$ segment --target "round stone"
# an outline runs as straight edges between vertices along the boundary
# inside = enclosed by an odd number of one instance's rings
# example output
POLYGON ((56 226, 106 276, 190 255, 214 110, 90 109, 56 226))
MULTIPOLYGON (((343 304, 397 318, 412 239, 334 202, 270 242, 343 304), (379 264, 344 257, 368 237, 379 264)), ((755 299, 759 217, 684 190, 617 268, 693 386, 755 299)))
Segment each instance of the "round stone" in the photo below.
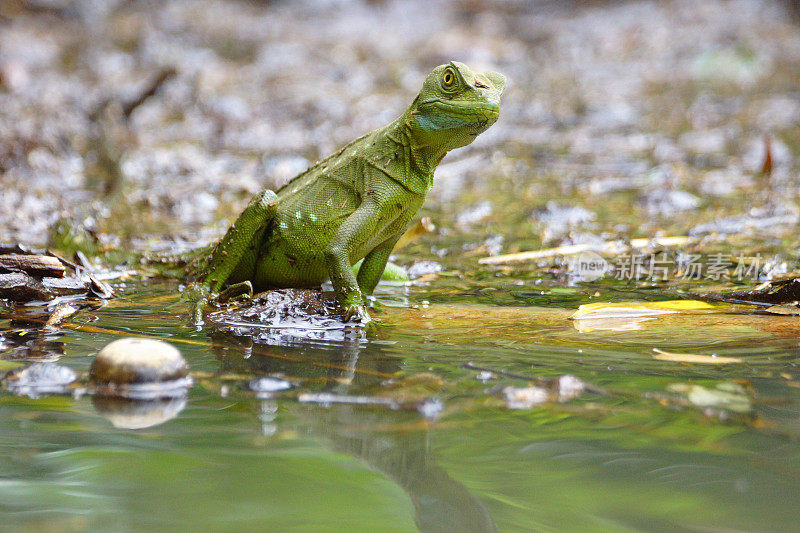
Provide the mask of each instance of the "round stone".
POLYGON ((90 369, 90 377, 93 382, 99 384, 114 384, 118 385, 166 382, 186 377, 188 373, 188 367, 183 357, 177 348, 163 341, 153 339, 132 337, 117 340, 110 343, 100 350, 93 362, 90 369))

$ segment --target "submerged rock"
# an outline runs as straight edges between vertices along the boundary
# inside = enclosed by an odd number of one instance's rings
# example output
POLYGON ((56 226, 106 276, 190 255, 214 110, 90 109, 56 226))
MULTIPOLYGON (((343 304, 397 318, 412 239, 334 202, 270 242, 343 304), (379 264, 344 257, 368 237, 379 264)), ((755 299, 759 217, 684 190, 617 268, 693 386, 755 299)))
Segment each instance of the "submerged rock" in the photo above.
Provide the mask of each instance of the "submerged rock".
POLYGON ((745 388, 740 384, 733 382, 723 382, 712 388, 694 384, 676 383, 668 386, 668 391, 685 397, 689 404, 706 409, 719 409, 741 413, 746 413, 752 410, 751 401, 745 388))
POLYGON ((63 365, 46 362, 44 363, 36 363, 20 369, 13 370, 6 374, 4 381, 8 389, 15 394, 36 397, 45 394, 62 394, 67 392, 71 384, 77 380, 77 375, 73 370, 63 365))
POLYGON ((123 338, 106 345, 97 355, 90 368, 90 379, 96 386, 96 394, 131 397, 155 397, 181 395, 192 381, 188 376, 188 366, 180 352, 170 344, 159 340, 142 338, 123 338))
POLYGON ((502 394, 509 409, 529 409, 546 402, 550 400, 550 394, 547 389, 541 387, 535 386, 521 388, 508 386, 502 390, 502 394))
POLYGON ((530 409, 547 402, 568 402, 577 398, 587 389, 586 383, 571 374, 564 374, 555 379, 538 379, 539 384, 522 387, 506 386, 500 391, 509 409, 530 409))
POLYGON ((257 294, 249 301, 239 307, 229 307, 208 315, 207 319, 225 333, 249 337, 260 344, 283 345, 292 344, 298 341, 346 341, 363 336, 363 324, 354 320, 345 322, 333 293, 309 289, 276 289, 257 294))
POLYGON ((578 378, 569 374, 565 374, 560 376, 557 382, 557 388, 559 401, 565 402, 576 398, 586 390, 586 384, 578 378))
POLYGON ((269 394, 287 390, 292 388, 293 384, 287 380, 279 378, 266 376, 268 377, 253 378, 248 384, 248 388, 253 391, 260 394, 269 394))

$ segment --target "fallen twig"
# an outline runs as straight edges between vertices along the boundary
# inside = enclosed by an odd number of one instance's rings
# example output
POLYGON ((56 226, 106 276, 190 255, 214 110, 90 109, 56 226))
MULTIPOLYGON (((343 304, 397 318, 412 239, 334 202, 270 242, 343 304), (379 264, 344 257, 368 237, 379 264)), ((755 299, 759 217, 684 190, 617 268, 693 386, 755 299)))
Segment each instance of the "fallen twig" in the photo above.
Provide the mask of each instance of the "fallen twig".
MULTIPOLYGON (((619 243, 608 242, 599 248, 594 244, 583 244, 569 245, 558 247, 480 258, 479 264, 501 264, 530 261, 562 255, 574 255, 590 251, 601 253, 610 253, 612 248, 618 248, 619 243)), ((640 249, 652 246, 683 246, 696 241, 696 239, 688 236, 675 236, 647 239, 633 239, 628 243, 630 247, 640 249)))

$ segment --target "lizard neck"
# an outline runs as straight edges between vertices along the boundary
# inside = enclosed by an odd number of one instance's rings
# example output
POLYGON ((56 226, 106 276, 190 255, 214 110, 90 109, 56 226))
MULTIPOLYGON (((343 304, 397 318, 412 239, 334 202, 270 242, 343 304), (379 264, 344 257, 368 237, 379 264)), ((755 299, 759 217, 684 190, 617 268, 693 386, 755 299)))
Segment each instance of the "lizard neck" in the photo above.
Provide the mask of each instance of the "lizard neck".
MULTIPOLYGON (((388 128, 388 137, 403 151, 406 175, 406 180, 413 182, 424 182, 425 191, 430 190, 433 180, 434 171, 448 151, 439 145, 425 143, 423 137, 418 134, 410 122, 414 118, 404 114, 388 128)), ((416 189, 420 187, 414 187, 417 183, 409 184, 416 189)))
POLYGON ((432 174, 449 150, 448 146, 442 144, 440 140, 432 140, 430 136, 421 131, 417 123, 416 118, 407 113, 400 119, 402 131, 406 138, 415 161, 419 168, 432 174))

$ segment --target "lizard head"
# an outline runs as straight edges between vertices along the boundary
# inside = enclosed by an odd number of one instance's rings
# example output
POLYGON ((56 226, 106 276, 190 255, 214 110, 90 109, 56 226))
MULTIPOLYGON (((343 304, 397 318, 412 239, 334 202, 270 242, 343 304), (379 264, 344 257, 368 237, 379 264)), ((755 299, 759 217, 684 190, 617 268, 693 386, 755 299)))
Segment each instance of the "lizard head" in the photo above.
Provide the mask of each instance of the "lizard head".
POLYGON ((482 73, 474 72, 465 64, 453 61, 448 64, 436 67, 426 79, 419 94, 410 107, 408 112, 411 118, 408 122, 418 139, 424 139, 426 144, 436 144, 447 150, 467 145, 496 121, 499 115, 500 97, 506 85, 506 78, 502 74, 487 71, 482 73))

